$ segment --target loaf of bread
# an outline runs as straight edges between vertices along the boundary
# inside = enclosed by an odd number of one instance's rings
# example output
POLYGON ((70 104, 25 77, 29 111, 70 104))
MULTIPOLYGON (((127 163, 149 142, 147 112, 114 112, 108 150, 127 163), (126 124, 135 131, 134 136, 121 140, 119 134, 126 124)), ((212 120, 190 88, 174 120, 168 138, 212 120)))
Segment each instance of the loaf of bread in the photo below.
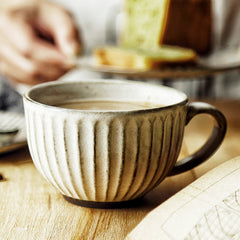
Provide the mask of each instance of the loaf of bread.
POLYGON ((123 69, 144 70, 148 70, 158 68, 165 65, 180 64, 185 64, 194 63, 197 57, 196 53, 193 50, 180 47, 176 47, 163 45, 163 46, 156 48, 147 50, 134 48, 120 47, 114 47, 110 46, 95 48, 94 55, 98 65, 106 65, 123 69))
POLYGON ((212 17, 211 8, 211 0, 137 0, 125 0, 125 11, 126 17, 125 24, 121 41, 121 46, 144 48, 155 47, 163 44, 180 46, 193 49, 200 54, 207 54, 211 48, 212 17))

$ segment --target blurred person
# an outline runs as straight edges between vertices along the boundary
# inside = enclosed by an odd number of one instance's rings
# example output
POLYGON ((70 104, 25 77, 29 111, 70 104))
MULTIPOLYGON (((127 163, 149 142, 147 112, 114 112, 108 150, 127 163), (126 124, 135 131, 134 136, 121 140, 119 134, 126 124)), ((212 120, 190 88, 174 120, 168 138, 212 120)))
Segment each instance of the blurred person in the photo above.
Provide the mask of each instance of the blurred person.
MULTIPOLYGON (((9 0, 0 2, 0 73, 10 81, 16 83, 23 83, 31 85, 47 81, 51 81, 59 79, 68 80, 72 80, 102 77, 98 74, 84 69, 79 69, 71 70, 71 59, 84 50, 84 54, 88 55, 97 45, 112 44, 116 43, 121 25, 117 18, 124 0, 90 0, 86 1, 80 0, 52 0, 51 2, 46 0, 9 0)), ((226 48, 238 48, 240 41, 240 35, 238 32, 240 28, 240 0, 213 0, 214 31, 213 42, 214 51, 226 48)), ((189 79, 189 81, 183 80, 171 80, 171 86, 175 87, 185 92, 191 97, 198 97, 204 95, 212 97, 239 97, 240 86, 239 71, 225 74, 209 79, 189 79)), ((2 87, 0 81, 0 97, 7 82, 2 81, 2 87)))

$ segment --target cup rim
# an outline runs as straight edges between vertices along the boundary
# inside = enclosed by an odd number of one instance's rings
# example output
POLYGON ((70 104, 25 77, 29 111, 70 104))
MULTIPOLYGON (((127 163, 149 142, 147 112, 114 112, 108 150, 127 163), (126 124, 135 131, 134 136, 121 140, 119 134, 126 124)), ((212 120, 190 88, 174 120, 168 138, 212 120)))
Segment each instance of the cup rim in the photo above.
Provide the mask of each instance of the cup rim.
POLYGON ((35 100, 30 97, 31 92, 35 90, 35 89, 42 88, 50 86, 69 85, 71 84, 86 83, 109 83, 109 82, 118 84, 120 83, 135 84, 144 85, 155 86, 155 85, 149 83, 132 80, 107 79, 102 79, 97 79, 80 80, 72 81, 58 81, 42 83, 34 86, 27 90, 23 95, 24 100, 38 106, 40 106, 44 108, 51 109, 57 111, 73 112, 80 113, 106 114, 113 113, 132 113, 153 112, 158 111, 161 109, 166 109, 171 108, 177 106, 185 105, 188 101, 188 99, 187 95, 183 92, 172 87, 170 87, 162 85, 156 85, 157 88, 158 87, 168 89, 175 92, 183 97, 183 100, 176 103, 167 105, 165 106, 155 107, 143 109, 137 109, 133 110, 129 109, 123 110, 98 110, 90 109, 86 110, 82 109, 72 109, 61 107, 46 104, 35 100))

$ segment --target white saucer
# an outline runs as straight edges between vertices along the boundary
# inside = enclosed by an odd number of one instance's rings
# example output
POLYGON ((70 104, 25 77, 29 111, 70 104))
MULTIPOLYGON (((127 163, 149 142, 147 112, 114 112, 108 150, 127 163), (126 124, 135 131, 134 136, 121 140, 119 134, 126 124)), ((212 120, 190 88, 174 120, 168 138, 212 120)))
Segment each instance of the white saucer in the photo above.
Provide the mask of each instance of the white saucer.
POLYGON ((13 151, 27 145, 27 140, 25 126, 25 119, 23 114, 10 112, 0 111, 0 129, 5 130, 14 129, 18 129, 18 132, 9 143, 0 144, 0 154, 1 154, 13 151))

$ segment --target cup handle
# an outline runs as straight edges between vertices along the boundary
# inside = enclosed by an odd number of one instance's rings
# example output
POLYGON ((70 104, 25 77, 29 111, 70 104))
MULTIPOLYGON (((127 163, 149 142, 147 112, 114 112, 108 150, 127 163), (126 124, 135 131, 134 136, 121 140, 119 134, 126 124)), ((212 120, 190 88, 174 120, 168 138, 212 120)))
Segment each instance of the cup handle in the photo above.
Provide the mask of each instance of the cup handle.
POLYGON ((222 142, 224 138, 226 131, 227 125, 225 116, 217 109, 211 105, 206 103, 200 102, 194 102, 187 105, 186 125, 189 123, 192 118, 199 114, 207 114, 213 117, 217 121, 214 121, 214 126, 211 135, 202 147, 197 151, 191 155, 179 161, 178 160, 169 175, 169 176, 178 174, 184 172, 193 168, 197 166, 206 160, 215 152, 222 142))

